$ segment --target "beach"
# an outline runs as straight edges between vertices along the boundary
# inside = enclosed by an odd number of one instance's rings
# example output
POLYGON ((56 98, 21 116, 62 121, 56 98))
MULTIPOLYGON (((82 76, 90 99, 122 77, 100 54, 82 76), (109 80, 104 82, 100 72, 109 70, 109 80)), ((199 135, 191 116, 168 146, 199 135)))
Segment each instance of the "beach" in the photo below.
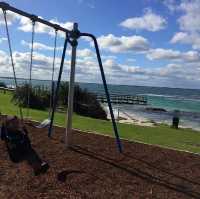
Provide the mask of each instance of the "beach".
MULTIPOLYGON (((133 106, 128 105, 122 106, 118 106, 114 105, 113 108, 113 112, 116 120, 120 123, 131 124, 141 126, 155 127, 160 124, 162 124, 170 126, 172 125, 173 112, 171 111, 154 111, 151 109, 157 109, 151 107, 149 111, 148 105, 147 107, 143 106, 143 107, 136 105, 131 105, 133 106)), ((181 112, 180 117, 179 128, 190 129, 192 129, 196 131, 200 131, 200 127, 198 122, 199 118, 199 114, 197 113, 193 115, 193 114, 186 112, 181 112)), ((104 109, 107 113, 107 119, 111 119, 108 107, 106 104, 102 104, 102 105, 104 109)))
MULTIPOLYGON (((145 126, 155 126, 155 124, 164 124, 171 125, 174 110, 180 110, 180 127, 185 128, 190 128, 200 132, 200 90, 196 89, 170 88, 139 86, 117 85, 108 85, 109 90, 110 94, 124 95, 139 96, 145 96, 147 99, 147 106, 139 105, 113 104, 113 108, 116 116, 118 113, 119 108, 119 123, 127 123, 145 126), (158 109, 162 109, 166 111, 154 111, 153 108, 158 109)), ((104 89, 102 84, 88 83, 82 83, 78 82, 79 86, 84 89, 87 89, 89 92, 97 94, 104 94, 104 89)), ((35 86, 42 85, 48 88, 51 84, 51 82, 47 80, 33 80, 33 85, 35 86)), ((0 78, 0 81, 5 83, 7 85, 13 85, 13 79, 0 78)), ((18 83, 21 84, 25 83, 27 81, 24 79, 18 79, 18 83)), ((107 104, 103 104, 103 106, 107 106, 107 104)))
MULTIPOLYGON (((115 118, 119 123, 132 124, 142 126, 148 126, 152 127, 156 125, 157 124, 153 121, 147 119, 143 117, 138 117, 136 114, 132 113, 131 115, 124 111, 116 108, 113 110, 115 118)), ((107 106, 104 106, 104 110, 106 110, 107 114, 107 118, 110 119, 111 119, 108 108, 107 106)))

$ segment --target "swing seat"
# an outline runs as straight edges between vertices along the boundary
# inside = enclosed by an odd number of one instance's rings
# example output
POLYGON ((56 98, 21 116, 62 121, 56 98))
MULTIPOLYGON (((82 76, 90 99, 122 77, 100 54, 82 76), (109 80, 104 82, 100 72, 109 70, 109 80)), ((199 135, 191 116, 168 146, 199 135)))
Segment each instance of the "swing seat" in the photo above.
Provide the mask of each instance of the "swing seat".
POLYGON ((23 155, 25 152, 30 146, 30 141, 27 135, 23 133, 17 131, 15 132, 7 132, 6 128, 3 125, 1 128, 1 139, 5 141, 7 150, 10 158, 11 160, 12 161, 16 163, 22 160, 23 159, 23 155))
POLYGON ((51 120, 50 119, 46 119, 40 123, 40 124, 34 127, 38 128, 42 128, 49 127, 49 126, 51 122, 51 120))

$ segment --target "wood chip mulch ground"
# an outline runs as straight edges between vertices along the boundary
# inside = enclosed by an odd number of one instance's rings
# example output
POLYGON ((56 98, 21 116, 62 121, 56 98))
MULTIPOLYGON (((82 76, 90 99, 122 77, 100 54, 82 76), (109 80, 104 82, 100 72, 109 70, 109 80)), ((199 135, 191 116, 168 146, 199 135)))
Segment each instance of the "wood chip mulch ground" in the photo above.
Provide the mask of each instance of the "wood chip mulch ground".
POLYGON ((17 164, 10 162, 4 142, 0 140, 0 199, 12 199, 17 198, 21 199, 44 198, 54 199, 57 198, 97 198, 108 199, 115 198, 133 199, 142 198, 155 199, 159 198, 166 199, 178 199, 195 198, 200 199, 200 156, 184 152, 180 152, 133 142, 123 141, 123 147, 124 151, 121 155, 117 151, 114 138, 93 134, 79 132, 74 130, 73 135, 73 145, 70 149, 66 149, 63 142, 65 129, 56 127, 52 139, 47 138, 47 130, 43 129, 37 129, 33 127, 29 127, 30 135, 33 147, 43 159, 50 163, 50 168, 46 174, 35 177, 30 167, 25 161, 17 164))

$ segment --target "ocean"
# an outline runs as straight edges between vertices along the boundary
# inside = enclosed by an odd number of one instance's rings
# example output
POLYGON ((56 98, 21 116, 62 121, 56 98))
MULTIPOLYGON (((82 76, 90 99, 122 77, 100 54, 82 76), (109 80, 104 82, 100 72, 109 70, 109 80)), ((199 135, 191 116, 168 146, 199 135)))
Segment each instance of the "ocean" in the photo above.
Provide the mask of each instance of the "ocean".
MULTIPOLYGON (((161 123, 171 124, 174 109, 180 111, 180 125, 185 128, 191 128, 196 130, 200 130, 200 90, 196 89, 191 89, 154 87, 139 86, 117 85, 110 85, 108 86, 110 93, 114 94, 135 95, 141 95, 146 96, 149 104, 145 106, 141 105, 113 105, 115 110, 119 109, 121 111, 126 113, 131 116, 132 115, 141 119, 149 120, 161 123), (147 107, 161 108, 166 110, 166 112, 151 111, 147 110, 147 107)), ((81 86, 79 87, 88 89, 88 91, 96 93, 104 93, 103 85, 99 84, 91 83, 77 83, 81 86)), ((52 83, 47 80, 33 80, 33 85, 41 85, 48 86, 52 83)), ((13 79, 0 78, 0 82, 4 82, 7 86, 13 85, 13 79)), ((19 84, 23 83, 27 80, 18 79, 19 84)))

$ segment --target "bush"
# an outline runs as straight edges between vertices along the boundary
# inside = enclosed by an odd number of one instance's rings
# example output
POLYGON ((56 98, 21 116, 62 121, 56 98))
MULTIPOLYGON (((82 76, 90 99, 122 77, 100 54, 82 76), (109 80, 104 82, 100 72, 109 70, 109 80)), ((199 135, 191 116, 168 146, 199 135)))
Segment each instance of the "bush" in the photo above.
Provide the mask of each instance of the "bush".
MULTIPOLYGON (((74 112, 81 115, 101 119, 106 119, 107 117, 107 115, 103 108, 102 108, 95 95, 89 92, 85 89, 81 89, 79 85, 75 85, 74 92, 74 105, 73 103, 74 112)), ((60 98, 61 104, 62 104, 67 107, 68 95, 68 86, 69 86, 68 82, 62 82, 60 88, 59 96, 60 98)))
POLYGON ((4 82, 0 82, 0 87, 2 87, 6 88, 7 87, 5 83, 4 82))
MULTIPOLYGON (((75 85, 74 92, 74 102, 73 104, 74 112, 81 115, 101 119, 107 119, 107 115, 103 108, 102 108, 95 95, 91 93, 89 93, 86 89, 82 89, 77 85, 75 85)), ((48 108, 49 108, 50 100, 50 91, 39 86, 30 88, 28 84, 24 84, 23 86, 19 87, 17 91, 14 92, 12 100, 14 103, 19 105, 23 107, 27 107, 28 97, 28 88, 30 92, 30 105, 29 103, 30 108, 44 110, 48 108)), ((62 82, 60 86, 59 92, 59 96, 58 105, 59 106, 67 108, 68 96, 68 82, 62 82)))
POLYGON ((29 106, 30 108, 44 110, 48 107, 49 107, 49 102, 50 104, 49 97, 49 91, 45 90, 42 88, 38 86, 39 87, 31 87, 27 84, 23 84, 25 85, 18 87, 18 89, 13 93, 13 97, 12 100, 14 103, 23 107, 28 107, 28 88, 30 93, 29 106))

